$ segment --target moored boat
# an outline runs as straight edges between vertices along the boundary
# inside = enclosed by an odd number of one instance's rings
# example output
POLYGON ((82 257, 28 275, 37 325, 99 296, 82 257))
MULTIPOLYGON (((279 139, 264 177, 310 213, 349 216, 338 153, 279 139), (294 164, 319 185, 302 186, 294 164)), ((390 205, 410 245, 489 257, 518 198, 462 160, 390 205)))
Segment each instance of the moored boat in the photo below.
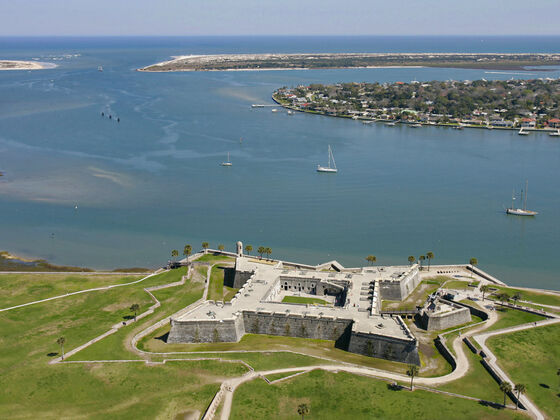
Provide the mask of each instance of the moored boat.
POLYGON ((332 173, 336 173, 338 172, 334 158, 334 156, 330 144, 328 147, 328 155, 329 157, 328 166, 326 167, 319 165, 317 165, 317 172, 332 173))
POLYGON ((528 210, 526 209, 527 199, 528 185, 528 181, 526 181, 526 186, 525 191, 521 190, 521 199, 523 202, 523 208, 515 208, 514 203, 516 199, 515 194, 515 190, 512 194, 512 202, 511 207, 506 209, 506 213, 511 215, 524 216, 536 216, 539 212, 528 210))

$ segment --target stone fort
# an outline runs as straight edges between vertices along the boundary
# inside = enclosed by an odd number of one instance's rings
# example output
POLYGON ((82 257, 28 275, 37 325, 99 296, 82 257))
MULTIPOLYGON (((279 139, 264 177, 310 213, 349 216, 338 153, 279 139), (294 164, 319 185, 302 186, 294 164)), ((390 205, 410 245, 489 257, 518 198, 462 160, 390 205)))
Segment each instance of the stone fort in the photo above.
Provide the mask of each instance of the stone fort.
POLYGON ((271 261, 242 255, 242 247, 238 247, 233 285, 240 290, 230 302, 207 301, 181 316, 172 319, 167 343, 223 342, 237 342, 247 333, 331 340, 336 341, 335 345, 350 352, 407 363, 419 364, 418 342, 400 316, 383 315, 380 311, 381 299, 404 300, 419 283, 418 265, 407 266, 346 268, 334 261, 315 266, 279 261, 271 261), (290 303, 283 300, 288 297, 321 299, 326 304, 290 303))

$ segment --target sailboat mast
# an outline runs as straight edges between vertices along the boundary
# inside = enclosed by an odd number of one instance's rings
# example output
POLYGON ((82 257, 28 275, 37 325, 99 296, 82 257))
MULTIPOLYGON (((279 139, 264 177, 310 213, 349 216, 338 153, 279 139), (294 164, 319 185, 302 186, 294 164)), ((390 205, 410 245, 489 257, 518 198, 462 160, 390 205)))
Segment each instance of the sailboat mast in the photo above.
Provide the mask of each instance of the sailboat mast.
POLYGON ((527 197, 528 191, 528 180, 526 180, 526 186, 524 200, 524 208, 522 209, 526 210, 527 197))

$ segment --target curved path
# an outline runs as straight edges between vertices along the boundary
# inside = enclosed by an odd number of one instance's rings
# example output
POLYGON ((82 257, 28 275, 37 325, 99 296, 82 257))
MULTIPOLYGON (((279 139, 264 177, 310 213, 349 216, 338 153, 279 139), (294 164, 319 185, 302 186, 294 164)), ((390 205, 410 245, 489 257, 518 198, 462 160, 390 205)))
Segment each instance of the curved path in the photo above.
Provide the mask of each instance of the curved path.
MULTIPOLYGON (((36 304, 58 299, 95 291, 99 291, 106 290, 114 288, 127 286, 137 284, 155 275, 159 274, 164 271, 160 269, 138 280, 132 282, 113 285, 104 286, 95 288, 86 289, 61 295, 51 297, 35 301, 25 303, 6 308, 0 309, 0 312, 8 311, 11 310, 36 304)), ((32 272, 27 272, 24 274, 37 274, 32 272)), ((63 274, 73 274, 70 272, 64 272, 63 274)), ((114 275, 120 275, 120 273, 111 273, 114 275)), ((60 274, 62 273, 55 273, 51 272, 50 274, 60 274)), ((14 272, 9 272, 12 274, 14 272)))
MULTIPOLYGON (((304 373, 317 369, 335 372, 341 371, 380 379, 398 381, 409 381, 409 376, 373 368, 369 368, 338 361, 315 355, 311 356, 333 364, 304 366, 256 372, 246 362, 218 357, 203 357, 196 359, 172 359, 166 358, 160 363, 164 363, 168 360, 217 360, 230 363, 239 362, 250 368, 247 373, 239 377, 228 379, 224 381, 203 418, 210 419, 214 417, 215 412, 224 397, 224 403, 221 418, 225 420, 229 418, 235 389, 240 385, 255 378, 276 373, 300 372, 304 373)), ((415 377, 415 384, 432 386, 454 381, 461 378, 468 372, 469 364, 462 341, 463 337, 473 337, 478 341, 490 360, 488 362, 493 363, 502 376, 503 380, 511 381, 507 375, 497 366, 495 357, 485 344, 486 339, 492 336, 560 322, 560 316, 549 314, 551 319, 534 323, 512 327, 486 333, 475 334, 487 328, 498 320, 498 315, 493 311, 489 311, 489 318, 484 323, 460 336, 456 337, 451 344, 456 355, 456 367, 451 373, 438 377, 415 377)), ((144 351, 137 347, 138 341, 158 328, 166 324, 172 316, 178 316, 192 311, 206 300, 208 293, 212 264, 207 269, 205 286, 203 296, 197 301, 176 313, 166 317, 144 329, 133 337, 130 343, 133 351, 145 358, 144 360, 108 360, 64 362, 68 363, 89 363, 93 362, 112 363, 144 362, 150 364, 156 363, 149 360, 150 355, 193 354, 193 352, 178 352, 160 353, 144 351)), ((83 290, 1 309, 0 312, 84 293, 103 290, 137 284, 163 271, 159 270, 143 278, 132 282, 83 290)), ((66 358, 113 333, 133 321, 115 324, 110 330, 67 353, 66 358)), ((185 275, 181 281, 164 285, 144 289, 154 301, 154 305, 147 311, 137 317, 139 319, 152 313, 161 304, 150 291, 163 288, 176 286, 185 281, 185 275)), ((539 419, 544 418, 537 408, 526 396, 522 395, 520 400, 534 418, 539 419)), ((262 352, 259 350, 237 350, 230 353, 262 352)), ((49 363, 56 363, 63 362, 63 358, 57 358, 49 363)), ((450 331, 447 334, 474 326, 470 325, 456 330, 450 331)), ((288 350, 277 350, 281 352, 288 352, 305 354, 288 350)), ((192 255, 191 260, 199 256, 192 255)), ((187 276, 191 274, 191 265, 187 276)), ((203 352, 207 354, 213 352, 203 352)))

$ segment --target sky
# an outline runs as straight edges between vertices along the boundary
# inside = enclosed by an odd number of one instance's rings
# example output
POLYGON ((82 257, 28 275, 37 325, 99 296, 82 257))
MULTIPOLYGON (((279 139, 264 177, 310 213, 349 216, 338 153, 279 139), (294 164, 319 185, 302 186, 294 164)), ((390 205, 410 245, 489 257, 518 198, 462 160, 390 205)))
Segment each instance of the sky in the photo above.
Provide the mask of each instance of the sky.
POLYGON ((414 0, 389 1, 370 0, 0 0, 0 36, 51 36, 165 35, 559 35, 560 0, 414 0))

